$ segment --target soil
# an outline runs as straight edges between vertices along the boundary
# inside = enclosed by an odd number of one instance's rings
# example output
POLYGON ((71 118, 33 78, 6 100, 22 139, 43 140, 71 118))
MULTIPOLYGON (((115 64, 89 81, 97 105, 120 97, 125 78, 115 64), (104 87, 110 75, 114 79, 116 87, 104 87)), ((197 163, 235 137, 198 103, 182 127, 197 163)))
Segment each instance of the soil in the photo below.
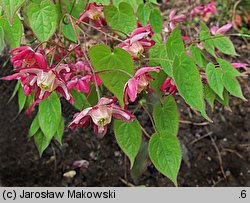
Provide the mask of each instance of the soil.
MULTIPOLYGON (((109 130, 108 134, 102 139, 97 138, 90 129, 85 130, 79 129, 73 131, 67 128, 64 134, 62 147, 57 142, 53 142, 40 158, 33 141, 27 138, 29 127, 35 114, 33 112, 30 116, 26 116, 24 112, 18 115, 18 108, 17 97, 8 103, 10 97, 15 85, 15 81, 0 81, 0 181, 3 186, 131 186, 135 185, 154 186, 174 186, 167 178, 162 175, 148 162, 144 172, 137 182, 131 178, 129 167, 129 162, 118 146, 115 139, 113 132, 109 130), (75 169, 71 164, 76 160, 83 160, 89 160, 89 167, 86 169, 75 169), (71 170, 75 170, 77 175, 73 178, 67 178, 63 177, 64 173, 71 170)), ((181 99, 177 98, 178 104, 180 108, 180 120, 182 120, 178 134, 183 150, 183 158, 178 178, 178 182, 179 186, 250 186, 250 103, 231 97, 230 104, 232 111, 229 111, 217 103, 213 113, 210 108, 209 115, 214 122, 209 124, 187 107, 181 99), (191 121, 191 123, 184 122, 191 121)), ((6 62, 7 58, 0 58, 0 76, 4 76, 10 74, 12 69, 10 63, 6 62)), ((64 115, 66 119, 66 126, 75 111, 70 105, 63 101, 64 115)), ((241 81, 245 97, 250 100, 249 83, 249 77, 241 81)), ((149 132, 153 131, 146 115, 142 114, 137 116, 149 132)), ((249 55, 245 54, 241 55, 240 62, 247 62, 249 55)))

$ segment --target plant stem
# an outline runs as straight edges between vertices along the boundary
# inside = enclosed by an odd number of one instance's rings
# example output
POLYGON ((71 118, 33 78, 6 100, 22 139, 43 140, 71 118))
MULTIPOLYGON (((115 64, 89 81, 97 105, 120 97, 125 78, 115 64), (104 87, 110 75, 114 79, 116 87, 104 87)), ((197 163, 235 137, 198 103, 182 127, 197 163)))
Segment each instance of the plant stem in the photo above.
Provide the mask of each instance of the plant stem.
POLYGON ((155 131, 158 135, 160 135, 156 127, 153 119, 150 113, 146 107, 142 105, 143 108, 148 115, 152 124, 155 131))

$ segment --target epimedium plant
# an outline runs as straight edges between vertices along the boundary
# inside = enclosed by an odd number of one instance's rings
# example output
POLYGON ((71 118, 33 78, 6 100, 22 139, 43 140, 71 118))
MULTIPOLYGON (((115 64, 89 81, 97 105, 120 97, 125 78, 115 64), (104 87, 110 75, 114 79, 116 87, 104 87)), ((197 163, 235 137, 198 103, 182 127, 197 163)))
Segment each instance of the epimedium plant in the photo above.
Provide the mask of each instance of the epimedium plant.
POLYGON ((202 5, 196 5, 191 1, 184 2, 190 6, 187 14, 173 9, 164 10, 164 6, 171 7, 171 2, 165 0, 162 5, 153 0, 112 0, 87 1, 45 0, 0 0, 0 52, 5 46, 12 49, 10 53, 14 74, 0 78, 6 80, 18 80, 13 96, 17 93, 20 113, 25 108, 27 116, 38 107, 37 113, 30 127, 29 138, 33 138, 41 156, 53 138, 61 144, 65 125, 60 98, 64 98, 79 111, 73 118, 69 128, 92 126, 95 134, 100 137, 104 136, 112 122, 115 136, 118 144, 130 160, 132 168, 141 147, 145 148, 145 144, 142 140, 142 134, 149 140, 148 148, 149 158, 157 169, 177 186, 177 177, 181 162, 182 156, 180 144, 177 137, 178 131, 178 108, 176 102, 177 97, 182 97, 189 107, 211 122, 206 112, 205 101, 213 108, 216 99, 225 106, 229 106, 229 94, 246 101, 237 78, 243 75, 238 68, 245 68, 249 64, 239 63, 231 63, 224 59, 224 55, 237 56, 234 46, 226 32, 233 26, 229 24, 218 27, 207 23, 207 18, 216 14, 216 2, 212 2, 202 5), (149 117, 155 132, 151 136, 137 118, 137 110, 144 110, 149 117), (200 23, 191 34, 190 27, 196 23, 197 17, 200 23))

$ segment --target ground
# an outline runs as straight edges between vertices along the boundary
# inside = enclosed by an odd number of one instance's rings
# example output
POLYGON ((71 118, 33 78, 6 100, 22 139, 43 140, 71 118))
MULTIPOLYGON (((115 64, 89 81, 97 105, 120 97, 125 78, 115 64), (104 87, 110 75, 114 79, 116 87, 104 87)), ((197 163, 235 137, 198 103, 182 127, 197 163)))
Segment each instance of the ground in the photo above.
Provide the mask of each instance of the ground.
MULTIPOLYGON (((135 182, 131 177, 129 167, 129 162, 117 144, 114 135, 111 131, 102 139, 97 138, 90 129, 73 131, 69 129, 65 130, 62 147, 54 141, 41 158, 32 140, 30 142, 27 137, 29 127, 35 114, 34 112, 31 116, 26 116, 24 112, 18 115, 18 106, 16 97, 8 103, 10 97, 15 85, 15 81, 0 81, 0 124, 1 128, 0 133, 0 181, 3 186, 131 186, 135 185, 156 186, 174 186, 167 178, 162 175, 148 162, 143 175, 135 182), (77 175, 73 178, 68 178, 62 177, 64 173, 74 169, 72 163, 76 160, 82 159, 88 160, 90 164, 87 169, 75 169, 77 175)), ((208 123, 191 111, 187 107, 182 100, 177 99, 180 110, 180 118, 181 122, 178 136, 181 142, 184 160, 182 163, 178 178, 178 182, 179 186, 250 186, 250 106, 249 102, 244 102, 236 98, 231 97, 230 103, 232 111, 231 112, 217 104, 213 112, 209 111, 209 116, 213 119, 214 123, 208 123)), ((11 66, 5 56, 0 59, 0 76, 4 76, 11 73, 11 66)), ((75 111, 68 103, 63 102, 64 112, 63 112, 67 122, 71 119, 72 115, 75 111)), ((246 77, 241 82, 246 98, 250 100, 249 86, 249 82, 246 77)), ((145 114, 137 115, 149 132, 153 130, 152 129, 145 114)), ((242 62, 245 62, 248 57, 247 52, 241 55, 242 62)))

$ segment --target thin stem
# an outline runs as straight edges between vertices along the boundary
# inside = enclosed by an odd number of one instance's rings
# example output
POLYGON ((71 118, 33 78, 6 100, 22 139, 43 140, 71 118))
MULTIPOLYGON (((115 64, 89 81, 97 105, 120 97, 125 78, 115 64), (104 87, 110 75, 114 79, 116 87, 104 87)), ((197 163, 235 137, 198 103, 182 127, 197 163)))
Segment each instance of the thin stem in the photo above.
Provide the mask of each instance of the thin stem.
POLYGON ((156 127, 153 119, 150 113, 147 109, 148 108, 144 108, 146 107, 142 105, 143 108, 148 115, 152 124, 155 131, 159 136, 159 133, 156 127))
POLYGON ((80 40, 78 34, 76 30, 75 25, 72 19, 71 15, 67 14, 68 19, 69 18, 73 28, 75 36, 76 36, 78 44, 80 44, 80 40))
POLYGON ((142 130, 146 137, 150 139, 151 137, 146 130, 142 127, 140 123, 139 122, 140 126, 141 130, 142 130))

